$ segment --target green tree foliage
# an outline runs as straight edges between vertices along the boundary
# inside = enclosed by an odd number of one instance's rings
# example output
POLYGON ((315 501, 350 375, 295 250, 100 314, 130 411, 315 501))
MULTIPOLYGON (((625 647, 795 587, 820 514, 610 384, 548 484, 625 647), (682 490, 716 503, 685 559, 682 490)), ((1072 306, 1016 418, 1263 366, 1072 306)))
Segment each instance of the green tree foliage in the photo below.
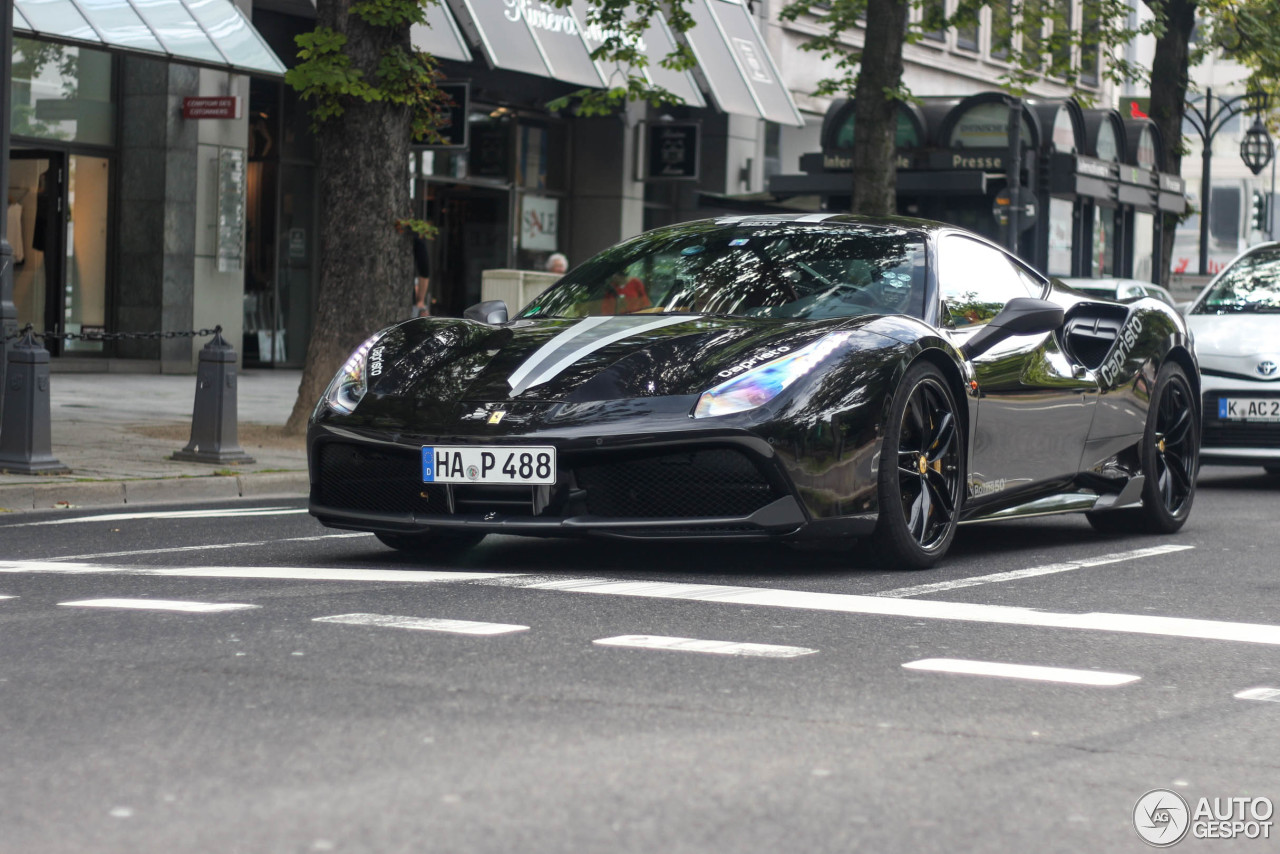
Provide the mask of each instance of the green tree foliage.
MULTIPOLYGON (((663 14, 674 33, 685 34, 695 25, 686 5, 687 0, 587 0, 589 11, 584 26, 602 41, 592 53, 592 58, 610 68, 616 68, 622 73, 617 78, 621 84, 608 89, 582 89, 548 103, 551 110, 571 109, 575 114, 587 116, 608 115, 623 109, 628 102, 644 102, 654 106, 681 103, 681 98, 651 81, 644 73, 650 61, 641 47, 646 30, 659 14, 663 14)), ((676 49, 659 61, 661 66, 675 71, 688 71, 697 64, 692 52, 686 44, 678 41, 676 49)), ((574 0, 550 0, 560 8, 569 6, 574 0)))

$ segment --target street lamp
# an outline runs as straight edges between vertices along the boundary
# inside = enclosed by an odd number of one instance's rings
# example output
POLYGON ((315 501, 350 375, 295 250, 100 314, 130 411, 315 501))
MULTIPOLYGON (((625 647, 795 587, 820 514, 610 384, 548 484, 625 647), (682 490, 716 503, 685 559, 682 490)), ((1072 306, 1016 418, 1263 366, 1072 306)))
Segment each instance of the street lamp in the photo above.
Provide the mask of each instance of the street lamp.
POLYGON ((1260 117, 1256 117, 1254 122, 1241 141, 1240 150, 1241 156, 1245 164, 1250 168, 1254 175, 1258 175, 1272 160, 1274 145, 1260 117))
POLYGON ((1208 275, 1209 202, 1211 187, 1212 142, 1216 135, 1230 119, 1246 111, 1253 111, 1258 117, 1241 144, 1241 156, 1256 176, 1270 161, 1272 156, 1272 142, 1260 118, 1267 108, 1268 96, 1265 92, 1254 91, 1227 99, 1218 98, 1216 107, 1211 89, 1207 88, 1202 103, 1187 101, 1185 117, 1198 133, 1202 142, 1202 161, 1199 251, 1199 275, 1208 275))

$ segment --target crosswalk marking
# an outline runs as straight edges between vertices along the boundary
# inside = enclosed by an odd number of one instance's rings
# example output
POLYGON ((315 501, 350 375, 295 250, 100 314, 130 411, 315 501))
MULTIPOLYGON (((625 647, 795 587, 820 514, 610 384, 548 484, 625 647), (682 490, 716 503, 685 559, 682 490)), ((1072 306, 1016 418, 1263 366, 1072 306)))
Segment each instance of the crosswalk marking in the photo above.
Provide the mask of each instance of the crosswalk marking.
POLYGON ((889 598, 900 598, 916 596, 991 583, 1004 582, 1065 572, 1069 571, 1193 549, 1192 545, 1163 545, 1024 569, 913 586, 879 592, 871 595, 889 598))
POLYGON ((184 546, 177 546, 104 552, 47 558, 51 561, 64 562, 62 561, 79 562, 108 558, 185 552, 270 546, 286 543, 311 542, 336 539, 373 538, 373 533, 360 532, 352 533, 348 532, 297 537, 277 538, 266 540, 231 542, 184 546))
POLYGON ((548 580, 546 576, 494 572, 352 569, 321 567, 138 567, 101 565, 84 562, 26 561, 0 561, 0 572, 76 574, 86 573, 170 577, 244 578, 270 580, 435 583, 464 582, 549 591, 657 598, 894 617, 963 621, 1005 625, 1070 629, 1280 645, 1280 626, 1275 625, 1116 613, 1060 613, 1021 607, 779 589, 645 581, 619 581, 597 578, 563 578, 548 580))
POLYGON ((592 641, 596 645, 653 649, 659 649, 728 655, 780 658, 789 658, 813 654, 818 650, 807 648, 765 644, 644 635, 626 635, 592 641))
POLYGON ((258 605, 237 603, 216 603, 170 600, 146 599, 106 598, 63 602, 57 604, 66 607, 84 607, 172 611, 194 613, 210 613, 260 608, 258 605))
POLYGON ((497 635, 529 630, 529 626, 510 624, 479 622, 453 619, 431 618, 372 614, 368 613, 353 613, 342 615, 314 618, 314 622, 336 623, 453 633, 471 635, 497 635))
POLYGON ((1008 625, 1060 628, 1280 645, 1280 626, 1273 625, 1114 613, 1059 613, 1019 607, 760 588, 662 582, 613 581, 593 578, 522 582, 518 577, 499 581, 504 586, 552 591, 671 599, 872 615, 975 622, 1008 625))
POLYGON ((264 567, 242 566, 166 567, 112 566, 84 562, 47 560, 49 561, 0 561, 0 573, 99 574, 139 576, 230 578, 274 580, 382 582, 420 583, 474 581, 506 577, 511 573, 399 570, 355 569, 323 567, 264 567))
POLYGON ((1266 701, 1275 702, 1280 702, 1280 689, 1263 687, 1258 687, 1241 691, 1232 696, 1237 699, 1266 701))
POLYGON ((282 507, 264 507, 260 508, 227 508, 175 511, 161 511, 105 514, 29 522, 15 523, 5 527, 25 527, 58 525, 89 522, 112 522, 148 519, 198 519, 202 518, 221 519, 229 518, 286 515, 298 515, 308 513, 307 508, 282 507))
POLYGON ((1055 667, 1039 666, 945 658, 931 658, 905 663, 901 666, 907 669, 966 675, 975 675, 1096 686, 1116 686, 1139 681, 1141 677, 1136 675, 1055 667))

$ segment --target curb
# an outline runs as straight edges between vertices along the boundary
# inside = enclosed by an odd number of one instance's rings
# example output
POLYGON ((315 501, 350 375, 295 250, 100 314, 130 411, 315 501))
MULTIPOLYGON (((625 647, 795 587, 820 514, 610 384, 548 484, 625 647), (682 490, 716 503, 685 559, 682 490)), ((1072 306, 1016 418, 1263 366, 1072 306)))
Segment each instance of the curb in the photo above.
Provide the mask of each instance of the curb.
POLYGON ((307 471, 211 476, 112 481, 87 481, 51 484, 0 486, 0 513, 14 513, 60 509, 146 504, 281 497, 295 498, 308 496, 310 486, 307 471))

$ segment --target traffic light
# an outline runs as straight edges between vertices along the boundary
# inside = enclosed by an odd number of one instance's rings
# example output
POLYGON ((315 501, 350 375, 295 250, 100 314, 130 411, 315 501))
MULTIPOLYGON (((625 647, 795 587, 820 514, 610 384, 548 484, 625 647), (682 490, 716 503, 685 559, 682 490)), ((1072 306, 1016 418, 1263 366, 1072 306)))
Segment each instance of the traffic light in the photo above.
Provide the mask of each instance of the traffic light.
POLYGON ((1266 231, 1268 220, 1268 200, 1266 195, 1258 191, 1254 191, 1252 195, 1252 214, 1251 221, 1252 229, 1258 231, 1266 231))

